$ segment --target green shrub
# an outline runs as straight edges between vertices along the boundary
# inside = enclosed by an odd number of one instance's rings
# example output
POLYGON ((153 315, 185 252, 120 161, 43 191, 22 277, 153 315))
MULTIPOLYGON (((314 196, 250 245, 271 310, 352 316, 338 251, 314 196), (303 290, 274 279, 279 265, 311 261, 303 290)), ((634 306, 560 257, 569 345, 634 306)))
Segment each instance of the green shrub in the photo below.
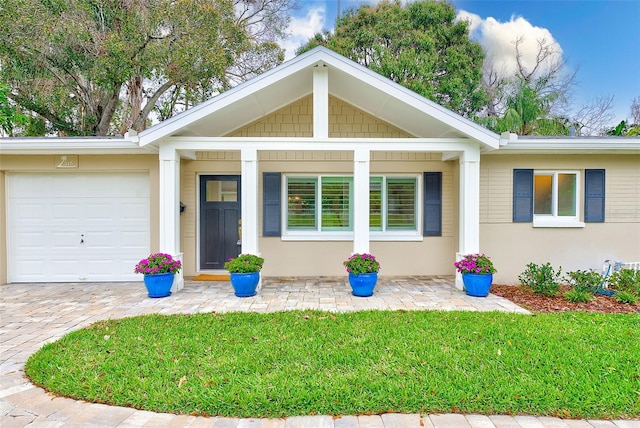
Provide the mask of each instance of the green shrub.
POLYGON ((533 263, 529 263, 526 269, 518 277, 522 287, 530 288, 535 294, 539 294, 547 296, 551 296, 556 294, 560 285, 559 281, 561 274, 561 266, 556 272, 549 262, 539 266, 533 263))
POLYGON ((568 272, 565 277, 565 279, 569 285, 575 290, 591 293, 595 293, 602 284, 604 277, 600 273, 593 271, 585 271, 577 270, 579 271, 568 272))
POLYGON ((591 291, 583 290, 579 290, 574 288, 574 289, 568 291, 564 293, 564 297, 570 302, 575 303, 583 303, 590 302, 593 298, 593 294, 591 291))
POLYGON ((622 303, 629 304, 633 304, 637 303, 640 299, 640 297, 639 296, 628 291, 618 291, 614 296, 617 302, 622 303))
POLYGON ((623 269, 613 273, 609 280, 609 284, 611 288, 618 292, 626 291, 636 295, 636 296, 640 296, 640 271, 637 271, 629 269, 623 269))
POLYGON ((250 254, 242 254, 235 258, 230 258, 224 263, 224 268, 231 273, 247 273, 258 272, 263 268, 264 259, 256 255, 250 254))

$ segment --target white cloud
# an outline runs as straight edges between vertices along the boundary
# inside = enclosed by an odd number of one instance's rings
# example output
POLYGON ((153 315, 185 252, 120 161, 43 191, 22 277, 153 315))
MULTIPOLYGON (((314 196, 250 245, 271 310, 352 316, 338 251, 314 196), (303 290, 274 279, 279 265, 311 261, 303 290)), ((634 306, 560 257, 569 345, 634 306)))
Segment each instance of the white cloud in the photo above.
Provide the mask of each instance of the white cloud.
POLYGON ((324 7, 315 7, 308 10, 305 16, 292 18, 289 27, 290 36, 281 44, 285 51, 285 59, 289 59, 295 56, 295 50, 306 42, 317 33, 322 31, 325 25, 326 15, 326 11, 324 7))
POLYGON ((545 61, 543 65, 552 63, 561 59, 563 50, 548 29, 535 26, 522 17, 513 17, 507 22, 501 22, 492 17, 484 19, 477 15, 461 10, 456 17, 460 20, 469 20, 471 36, 482 45, 488 58, 491 59, 496 69, 501 70, 508 75, 513 75, 517 69, 516 58, 516 40, 520 41, 519 49, 522 56, 521 61, 530 72, 536 64, 536 57, 539 52, 539 43, 543 41, 546 45, 553 46, 554 54, 545 61))

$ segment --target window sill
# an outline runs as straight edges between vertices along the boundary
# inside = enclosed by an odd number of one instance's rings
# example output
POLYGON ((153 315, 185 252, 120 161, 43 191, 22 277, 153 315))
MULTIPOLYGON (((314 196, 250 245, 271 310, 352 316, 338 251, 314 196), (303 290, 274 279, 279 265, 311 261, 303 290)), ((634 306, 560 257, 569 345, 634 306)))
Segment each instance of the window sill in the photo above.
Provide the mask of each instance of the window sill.
POLYGON ((298 233, 294 234, 283 234, 281 238, 282 241, 353 241, 353 234, 345 234, 323 233, 324 234, 316 233, 298 233))
MULTIPOLYGON (((282 241, 353 241, 354 237, 353 233, 343 234, 345 233, 296 233, 294 234, 283 234, 281 238, 282 241)), ((423 236, 418 234, 415 232, 403 234, 404 233, 388 233, 372 232, 369 237, 369 241, 383 241, 388 242, 392 241, 405 242, 418 242, 423 241, 423 236)))
POLYGON ((566 220, 545 218, 547 219, 533 219, 533 227, 540 228, 585 228, 585 223, 574 219, 566 220))

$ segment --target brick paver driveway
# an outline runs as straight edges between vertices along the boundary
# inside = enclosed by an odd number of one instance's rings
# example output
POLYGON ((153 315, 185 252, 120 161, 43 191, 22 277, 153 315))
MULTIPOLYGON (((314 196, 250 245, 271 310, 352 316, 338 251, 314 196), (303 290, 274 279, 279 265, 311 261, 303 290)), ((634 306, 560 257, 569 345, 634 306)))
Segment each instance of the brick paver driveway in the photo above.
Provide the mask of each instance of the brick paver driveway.
POLYGON ((253 298, 235 298, 228 282, 186 282, 184 289, 167 298, 149 299, 142 283, 16 284, 0 286, 0 424, 1 428, 30 426, 161 427, 167 426, 245 427, 373 427, 396 428, 429 427, 597 427, 640 428, 640 421, 565 421, 555 418, 466 415, 400 415, 396 414, 340 417, 314 416, 279 419, 253 419, 209 418, 155 413, 83 402, 51 396, 25 379, 23 370, 26 359, 44 344, 99 320, 153 313, 182 313, 240 311, 256 311, 261 312, 300 309, 318 309, 334 311, 347 311, 369 309, 386 309, 423 310, 428 309, 527 312, 507 300, 491 295, 487 298, 469 297, 452 286, 452 277, 428 277, 380 278, 375 295, 368 298, 352 297, 343 278, 266 278, 260 293, 253 298))

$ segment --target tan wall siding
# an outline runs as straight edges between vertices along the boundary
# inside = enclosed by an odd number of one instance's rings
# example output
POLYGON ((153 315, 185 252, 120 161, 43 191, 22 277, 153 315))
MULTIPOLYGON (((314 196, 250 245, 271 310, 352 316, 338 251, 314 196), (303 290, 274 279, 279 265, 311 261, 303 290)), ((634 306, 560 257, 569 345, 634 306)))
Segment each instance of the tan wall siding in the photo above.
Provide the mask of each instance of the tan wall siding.
POLYGON ((640 222, 640 155, 559 155, 552 156, 534 155, 488 155, 481 158, 480 197, 480 223, 511 223, 512 215, 513 169, 528 168, 540 170, 580 170, 580 199, 579 204, 581 215, 583 217, 584 191, 584 169, 606 169, 605 223, 617 223, 640 222))
MULTIPOLYGON (((518 284, 517 277, 530 262, 541 263, 551 262, 557 267, 562 266, 564 272, 580 269, 600 269, 604 259, 631 261, 640 261, 640 155, 557 155, 553 156, 531 155, 488 155, 481 158, 480 232, 481 251, 490 255, 496 264, 498 272, 495 276, 495 282, 518 284), (552 170, 606 169, 605 223, 587 223, 582 228, 534 228, 532 223, 512 223, 513 168, 526 168, 552 170)), ((583 219, 584 191, 584 174, 581 173, 579 208, 583 219)))
POLYGON ((615 168, 607 168, 606 173, 605 219, 607 223, 614 223, 612 222, 625 223, 631 222, 640 223, 640 157, 635 157, 635 163, 626 163, 615 168))
POLYGON ((512 217, 511 213, 512 205, 512 168, 505 166, 496 166, 486 167, 484 159, 481 161, 480 182, 480 223, 506 223, 511 222, 512 217))

